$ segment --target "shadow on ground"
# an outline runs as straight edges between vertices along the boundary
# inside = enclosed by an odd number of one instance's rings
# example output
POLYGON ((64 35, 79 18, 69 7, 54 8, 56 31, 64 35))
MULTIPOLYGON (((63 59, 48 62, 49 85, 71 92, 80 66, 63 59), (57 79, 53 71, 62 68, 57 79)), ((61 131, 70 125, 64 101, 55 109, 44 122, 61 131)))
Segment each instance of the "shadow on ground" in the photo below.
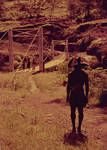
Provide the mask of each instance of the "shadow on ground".
POLYGON ((83 133, 79 134, 74 133, 70 132, 71 133, 66 133, 64 136, 64 144, 66 144, 67 146, 67 144, 75 146, 81 145, 82 144, 88 142, 88 137, 84 134, 83 133))
POLYGON ((45 104, 55 104, 53 103, 60 104, 65 104, 64 100, 59 98, 49 101, 45 102, 45 104))
POLYGON ((107 106, 104 106, 100 104, 94 104, 96 105, 91 105, 90 104, 89 109, 93 109, 98 108, 103 112, 101 113, 107 114, 107 106))

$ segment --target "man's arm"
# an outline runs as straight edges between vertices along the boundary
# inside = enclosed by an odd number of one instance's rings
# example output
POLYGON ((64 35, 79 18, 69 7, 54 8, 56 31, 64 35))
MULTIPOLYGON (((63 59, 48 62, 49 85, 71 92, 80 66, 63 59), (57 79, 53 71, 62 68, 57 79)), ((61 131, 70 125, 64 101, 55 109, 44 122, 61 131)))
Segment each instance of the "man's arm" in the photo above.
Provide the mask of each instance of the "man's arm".
POLYGON ((68 76, 67 89, 67 94, 66 101, 68 104, 69 100, 70 88, 70 77, 68 76))
POLYGON ((85 82, 85 90, 87 101, 88 104, 88 99, 89 87, 89 79, 87 74, 85 82))

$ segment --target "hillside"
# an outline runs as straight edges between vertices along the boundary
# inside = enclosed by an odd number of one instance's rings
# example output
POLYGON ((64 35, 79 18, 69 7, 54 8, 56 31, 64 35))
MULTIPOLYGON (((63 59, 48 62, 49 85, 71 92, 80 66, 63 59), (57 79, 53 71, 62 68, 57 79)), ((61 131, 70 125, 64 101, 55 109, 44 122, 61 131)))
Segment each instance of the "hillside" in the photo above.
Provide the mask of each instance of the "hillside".
MULTIPOLYGON (((33 23, 26 25, 28 24, 19 25, 13 28, 13 38, 14 42, 13 44, 14 54, 16 59, 17 55, 19 58, 21 55, 22 59, 24 54, 25 53, 33 39, 38 30, 38 28, 42 26, 43 27, 43 31, 44 41, 43 39, 44 45, 44 59, 48 56, 50 56, 48 60, 52 59, 53 52, 51 51, 52 41, 53 40, 57 40, 54 44, 54 49, 57 51, 63 51, 65 50, 65 45, 63 40, 68 39, 69 44, 68 47, 70 55, 72 56, 72 53, 77 52, 75 53, 80 53, 81 56, 83 56, 82 53, 86 53, 85 57, 87 57, 87 53, 90 58, 88 62, 87 63, 92 67, 96 68, 101 66, 106 68, 107 50, 107 33, 107 19, 102 19, 93 21, 85 22, 87 23, 74 24, 70 23, 69 20, 65 19, 67 20, 60 20, 60 22, 57 20, 53 22, 49 22, 41 20, 42 21, 38 20, 34 25, 34 21, 33 23)), ((34 54, 36 58, 37 56, 38 58, 38 37, 37 37, 32 46, 30 50, 28 56, 32 58, 34 54)), ((0 47, 1 56, 2 58, 4 54, 2 53, 7 53, 8 56, 8 48, 7 33, 4 38, 1 42, 1 49, 0 47)), ((2 31, 0 32, 1 36, 5 34, 6 31, 4 32, 2 31)), ((6 25, 5 30, 7 30, 8 30, 6 25)), ((38 64, 38 61, 36 61, 36 64, 38 64)), ((2 24, 0 26, 4 27, 2 24)), ((86 59, 87 62, 87 58, 82 58, 86 59)), ((57 52, 56 53, 55 55, 57 55, 57 52)))
POLYGON ((95 149, 106 150, 107 144, 106 138, 107 134, 107 128, 106 123, 107 117, 106 115, 107 111, 107 107, 98 107, 99 102, 98 95, 101 91, 101 84, 100 80, 102 80, 101 75, 107 74, 103 70, 99 70, 99 73, 95 70, 90 71, 90 75, 91 79, 89 105, 85 108, 84 113, 85 116, 82 128, 82 134, 80 137, 78 134, 74 135, 71 133, 70 110, 69 106, 66 103, 66 89, 62 83, 66 79, 66 75, 61 73, 61 70, 57 72, 39 73, 41 74, 32 75, 29 73, 17 73, 16 78, 15 76, 14 82, 11 83, 14 73, 0 74, 0 92, 1 96, 0 103, 0 111, 1 115, 0 120, 0 143, 3 150, 29 150, 29 149, 33 150, 38 149, 36 150, 48 149, 65 150, 63 149, 69 150, 73 149, 80 150, 93 150, 95 149))
MULTIPOLYGON (((0 3, 0 150, 107 150, 107 72, 107 4, 106 0, 52 0, 1 0, 0 3), (84 111, 84 117, 82 129, 82 134, 76 133, 72 135, 72 130, 70 114, 70 108, 66 100, 66 89, 68 77, 68 73, 73 70, 73 62, 79 57, 81 57, 82 62, 88 65, 83 69, 89 76, 89 95, 88 97, 89 101, 84 111), (40 71, 40 58, 43 57, 42 65, 45 67, 44 72, 40 71), (10 55, 13 60, 11 58, 15 70, 10 72, 10 55), (11 46, 13 54, 9 51, 11 46), (8 33, 12 33, 10 39, 8 33), (40 53, 43 47, 43 55, 40 53)), ((78 122, 76 121, 76 127, 78 122)))

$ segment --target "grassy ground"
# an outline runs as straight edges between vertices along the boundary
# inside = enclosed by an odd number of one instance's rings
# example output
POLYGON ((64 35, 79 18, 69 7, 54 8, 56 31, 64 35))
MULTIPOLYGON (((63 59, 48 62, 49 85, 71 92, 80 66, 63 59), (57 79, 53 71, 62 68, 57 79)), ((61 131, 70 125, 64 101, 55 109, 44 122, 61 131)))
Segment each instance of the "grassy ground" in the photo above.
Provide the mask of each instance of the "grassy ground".
MULTIPOLYGON (((50 73, 38 74, 34 76, 34 80, 37 87, 42 91, 46 93, 46 92, 50 94, 52 97, 56 96, 60 97, 64 99, 66 98, 66 84, 64 87, 64 82, 68 81, 67 80, 67 74, 65 72, 67 71, 65 67, 64 66, 60 66, 59 71, 54 72, 50 73)), ((87 69, 89 70, 84 70, 88 73, 89 77, 89 84, 90 88, 89 97, 90 99, 89 104, 91 105, 95 105, 100 103, 100 97, 102 93, 103 90, 106 89, 107 89, 106 85, 107 79, 106 74, 106 70, 101 69, 97 70, 99 69, 87 69)))
POLYGON ((0 96, 1 94, 0 103, 0 143, 1 149, 6 150, 60 150, 87 150, 94 150, 92 149, 100 150, 104 150, 102 142, 98 140, 101 136, 100 129, 96 127, 96 131, 91 129, 95 128, 95 124, 98 122, 98 118, 101 121, 106 119, 106 117, 103 113, 103 118, 100 111, 96 110, 97 115, 93 114, 95 110, 86 110, 86 117, 85 122, 83 126, 89 133, 85 133, 85 137, 81 138, 79 136, 75 137, 71 137, 71 139, 76 139, 76 143, 69 143, 68 139, 71 128, 70 123, 70 114, 69 108, 65 104, 66 91, 63 85, 63 81, 67 78, 64 74, 60 74, 59 72, 53 72, 49 73, 43 73, 34 75, 32 78, 39 92, 30 93, 31 84, 29 82, 29 78, 32 75, 28 73, 19 73, 15 78, 13 88, 11 85, 12 74, 0 74, 0 96), (93 115, 93 120, 92 118, 93 115))
POLYGON ((63 87, 63 82, 66 78, 67 77, 63 74, 61 74, 57 72, 53 72, 49 73, 43 73, 35 75, 33 78, 38 89, 39 87, 40 91, 44 92, 48 94, 53 97, 55 97, 58 98, 56 97, 62 98, 64 99, 66 94, 65 87, 63 87))

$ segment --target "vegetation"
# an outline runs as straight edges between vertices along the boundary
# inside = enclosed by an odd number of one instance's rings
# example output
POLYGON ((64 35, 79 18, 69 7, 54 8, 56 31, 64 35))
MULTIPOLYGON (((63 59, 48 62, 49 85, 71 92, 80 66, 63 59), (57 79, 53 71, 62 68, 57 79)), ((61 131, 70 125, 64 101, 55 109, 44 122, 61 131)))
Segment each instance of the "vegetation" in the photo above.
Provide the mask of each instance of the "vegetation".
MULTIPOLYGON (((54 67, 44 73, 40 73, 18 72, 8 73, 0 72, 0 144, 0 148, 4 150, 66 150, 64 149, 71 150, 103 150, 103 145, 106 138, 105 129, 107 117, 106 114, 106 108, 102 109, 95 106, 93 110, 89 107, 85 108, 86 117, 84 121, 83 128, 85 129, 84 134, 89 135, 86 139, 78 137, 77 143, 68 143, 67 135, 69 139, 68 132, 71 132, 70 117, 70 112, 67 104, 66 103, 66 88, 68 72, 74 68, 68 68, 68 63, 66 60, 64 63, 54 67)), ((63 40, 67 39, 68 37, 70 54, 71 57, 79 55, 83 58, 84 61, 88 62, 90 66, 84 69, 89 75, 90 86, 89 101, 89 106, 93 106, 98 105, 103 106, 107 105, 107 72, 106 65, 107 35, 106 31, 107 27, 107 20, 105 19, 90 22, 86 22, 87 21, 103 18, 106 18, 107 12, 107 0, 28 0, 0 0, 0 37, 11 27, 15 27, 14 34, 14 41, 13 45, 14 51, 14 65, 17 69, 24 57, 25 52, 28 47, 28 45, 36 33, 36 31, 42 24, 44 31, 44 58, 45 62, 52 60, 53 56, 57 56, 60 52, 53 53, 50 48, 52 40, 58 40, 55 45, 56 50, 64 51, 65 47, 63 40), (103 59, 98 58, 105 58, 105 68, 103 64, 103 59), (85 21, 86 23, 80 23, 85 21), (59 50, 57 47, 59 44, 59 50), (94 63, 93 57, 95 61, 94 63)), ((0 69, 7 71, 6 65, 8 66, 9 59, 7 49, 8 45, 7 34, 0 43, 0 69)), ((39 65, 38 59, 39 54, 37 50, 38 45, 36 39, 28 55, 31 60, 35 57, 34 65, 39 65)), ((74 136, 72 140, 76 140, 74 136)))
POLYGON ((55 72, 41 74, 43 73, 40 74, 37 74, 37 75, 33 77, 36 85, 39 90, 40 88, 40 91, 47 93, 52 97, 54 98, 52 99, 57 98, 62 98, 62 100, 66 101, 64 100, 65 98, 66 92, 64 87, 63 86, 63 82, 67 79, 66 78, 65 74, 58 73, 56 70, 55 72), (62 87, 64 88, 61 88, 61 91, 60 88, 61 87, 62 87), (41 81, 42 78, 42 83, 41 81), (62 91, 63 89, 63 93, 62 91))
MULTIPOLYGON (((64 99, 66 98, 66 92, 65 87, 67 80, 67 65, 63 65, 63 64, 59 66, 61 67, 56 68, 59 70, 50 73, 38 74, 35 76, 33 76, 33 79, 35 82, 36 87, 42 92, 44 93, 48 93, 51 97, 60 98, 65 101, 64 99), (62 87, 61 89, 59 88, 62 87)), ((0 87, 2 90, 6 90, 7 88, 10 92, 12 91, 15 93, 16 90, 16 93, 20 93, 20 96, 26 96, 27 92, 28 94, 31 88, 31 84, 29 81, 29 79, 30 73, 16 73, 16 74, 15 78, 11 73, 9 74, 2 73, 4 74, 0 74, 0 87)), ((100 101, 103 94, 107 89, 106 85, 107 85, 105 82, 107 81, 106 74, 106 70, 100 69, 89 69, 85 71, 88 72, 90 80, 90 105, 100 104, 100 101)))
MULTIPOLYGON (((93 138, 88 141, 87 140, 83 143, 78 141, 78 145, 71 145, 64 143, 63 135, 67 132, 68 125, 66 120, 70 119, 67 117, 68 113, 66 114, 65 110, 66 106, 60 108, 60 110, 53 105, 59 115, 55 116, 55 123, 53 118, 49 117, 53 114, 47 114, 46 110, 53 109, 52 104, 56 103, 65 104, 66 92, 63 86, 63 81, 67 79, 65 72, 65 70, 63 75, 62 72, 63 70, 59 70, 58 72, 54 72, 41 74, 37 74, 33 76, 33 80, 35 84, 40 91, 41 94, 39 96, 34 94, 31 96, 29 80, 27 79, 31 76, 29 73, 25 73, 17 74, 14 81, 14 86, 11 87, 12 83, 12 74, 0 74, 0 87, 1 85, 0 92, 1 97, 0 100, 0 115, 1 113, 0 122, 1 122, 0 126, 0 130, 1 134, 0 133, 1 144, 2 148, 6 150, 10 149, 21 150, 26 149, 30 149, 35 150, 35 148, 40 150, 45 149, 58 149, 63 150, 65 149, 70 150, 75 148, 77 150, 83 150, 87 149, 89 150, 94 148, 100 150, 102 147, 102 145, 93 141, 93 138), (40 104, 44 105, 48 104, 48 100, 50 105, 46 108, 44 117, 43 111, 40 106, 40 104), (45 102, 45 95, 48 95, 48 98, 53 99, 51 103, 47 98, 45 102), (63 120, 62 121, 62 116, 66 116, 63 120), (42 103, 39 102, 44 99, 42 103), (39 104, 37 106, 37 100, 39 104), (64 114, 62 113, 64 110, 64 114), (65 123, 63 123, 64 121, 65 119, 65 123), (54 125, 51 124, 54 123, 54 125), (47 129, 48 126, 48 131, 47 129)), ((98 99, 101 92, 104 81, 102 76, 106 75, 106 72, 101 70, 88 70, 88 73, 90 73, 90 80, 91 78, 90 87, 90 105, 100 103, 98 99)))
POLYGON ((106 17, 107 11, 106 4, 106 0, 78 0, 72 1, 74 0, 68 0, 66 1, 64 0, 60 2, 59 0, 47 0, 49 1, 43 0, 32 0, 28 1, 26 0, 22 0, 16 1, 18 0, 12 1, 11 2, 7 0, 4 2, 0 2, 0 11, 2 12, 1 15, 1 19, 14 19, 31 18, 35 17, 37 18, 41 16, 46 16, 50 17, 50 19, 55 16, 56 9, 61 9, 62 7, 65 12, 65 17, 67 14, 67 12, 72 19, 79 21, 85 20, 96 19, 104 17, 106 17), (8 11, 5 10, 9 9, 8 10, 8 11))
MULTIPOLYGON (((35 82, 37 86, 40 90, 49 94, 54 98, 54 96, 57 97, 64 99, 65 102, 66 96, 66 92, 64 87, 66 86, 67 80, 67 65, 63 65, 63 64, 58 67, 58 72, 47 73, 43 74, 36 75, 34 78, 35 82), (59 87, 63 87, 63 93, 62 90, 61 92, 59 87), (42 78, 42 83, 41 81, 42 78), (55 90, 55 94, 54 92, 55 90), (58 89, 60 90, 57 90, 58 89)), ((92 105, 101 104, 100 98, 102 97, 103 91, 106 91, 107 89, 106 85, 107 85, 105 82, 107 81, 106 72, 106 70, 100 69, 86 69, 88 70, 84 70, 89 74, 90 85, 90 89, 89 100, 90 98, 89 104, 92 105)), ((105 105, 107 104, 105 101, 105 105)))
POLYGON ((99 1, 93 0, 78 0, 72 1, 74 0, 69 0, 69 9, 70 17, 74 19, 75 19, 76 16, 77 22, 79 21, 81 22, 83 18, 85 21, 86 21, 94 19, 102 18, 102 16, 105 17, 103 16, 107 17, 103 14, 105 13, 106 15, 107 11, 105 7, 104 8, 105 1, 103 0, 99 1))

